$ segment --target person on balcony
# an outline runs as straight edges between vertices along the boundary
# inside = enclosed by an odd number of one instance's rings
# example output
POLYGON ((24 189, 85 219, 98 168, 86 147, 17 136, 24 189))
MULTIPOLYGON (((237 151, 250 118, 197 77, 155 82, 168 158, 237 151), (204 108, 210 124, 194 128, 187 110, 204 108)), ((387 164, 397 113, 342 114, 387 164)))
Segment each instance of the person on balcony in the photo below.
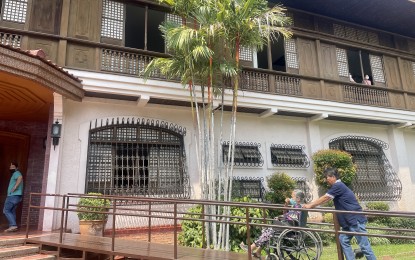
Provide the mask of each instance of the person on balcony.
POLYGON ((372 85, 371 79, 370 81, 368 74, 367 76, 366 74, 362 83, 363 84, 368 85, 372 85))
MULTIPOLYGON (((325 203, 333 199, 334 205, 336 210, 349 211, 363 211, 357 200, 353 192, 340 180, 340 176, 336 168, 327 168, 324 172, 327 184, 331 187, 326 194, 314 201, 308 204, 304 204, 303 207, 309 209, 325 203)), ((377 260, 372 250, 368 237, 363 235, 358 235, 340 234, 339 237, 340 241, 346 260, 354 260, 356 257, 350 243, 352 238, 355 237, 362 252, 368 260, 377 260)), ((367 233, 366 226, 367 219, 365 215, 361 214, 343 214, 338 213, 337 216, 338 221, 343 231, 362 233, 367 233)))
POLYGON ((352 76, 353 75, 349 74, 349 80, 350 82, 355 83, 355 81, 352 76))

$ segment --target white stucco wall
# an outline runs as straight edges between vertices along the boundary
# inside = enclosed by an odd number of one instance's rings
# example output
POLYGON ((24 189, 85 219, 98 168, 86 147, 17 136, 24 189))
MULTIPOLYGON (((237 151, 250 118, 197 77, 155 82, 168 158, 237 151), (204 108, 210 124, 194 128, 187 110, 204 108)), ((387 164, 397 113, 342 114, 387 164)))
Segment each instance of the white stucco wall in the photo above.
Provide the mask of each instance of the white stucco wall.
MULTIPOLYGON (((304 145, 306 154, 311 158, 311 154, 317 150, 327 148, 330 140, 339 136, 354 135, 365 136, 381 140, 392 146, 399 137, 400 132, 405 131, 404 138, 409 161, 407 171, 410 175, 403 183, 405 192, 415 191, 415 164, 409 155, 415 153, 415 133, 411 130, 394 129, 391 134, 390 127, 386 126, 324 120, 313 122, 306 118, 279 116, 275 115, 263 118, 256 114, 238 113, 236 141, 259 143, 264 162, 262 167, 235 167, 235 176, 265 177, 276 171, 284 172, 294 177, 306 177, 314 187, 312 165, 307 168, 276 168, 272 166, 270 159, 270 144, 304 145)), ((190 108, 149 104, 143 107, 139 107, 136 102, 107 100, 107 99, 86 98, 81 103, 68 100, 64 100, 63 126, 64 128, 61 146, 60 168, 57 183, 57 193, 85 193, 86 164, 87 156, 89 123, 105 118, 142 117, 151 119, 167 121, 186 128, 185 145, 188 168, 192 189, 192 198, 200 198, 200 188, 195 155, 195 146, 193 138, 193 127, 190 108)), ((415 210, 415 203, 411 200, 406 200, 401 204, 391 203, 393 209, 415 210)), ((394 149, 383 150, 396 171, 405 175, 397 164, 403 160, 397 160, 390 154, 394 149)), ((224 120, 224 130, 223 141, 229 141, 229 131, 230 113, 226 113, 224 120)), ((69 221, 70 225, 76 232, 77 226, 77 217, 71 217, 69 221)), ((219 116, 215 123, 219 128, 219 116)), ((215 135, 219 140, 219 129, 215 135)), ((58 215, 54 219, 57 224, 58 215)), ((318 194, 314 192, 314 199, 318 194)))

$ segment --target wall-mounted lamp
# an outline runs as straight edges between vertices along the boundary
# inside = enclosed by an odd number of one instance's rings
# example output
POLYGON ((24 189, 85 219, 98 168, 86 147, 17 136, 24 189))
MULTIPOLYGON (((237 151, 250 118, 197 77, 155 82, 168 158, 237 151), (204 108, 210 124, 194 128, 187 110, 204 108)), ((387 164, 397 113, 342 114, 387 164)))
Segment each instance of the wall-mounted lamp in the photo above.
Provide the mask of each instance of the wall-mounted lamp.
POLYGON ((51 137, 53 141, 54 151, 55 149, 55 147, 59 144, 59 140, 61 136, 61 129, 62 125, 56 119, 56 121, 53 125, 52 123, 51 133, 51 137))

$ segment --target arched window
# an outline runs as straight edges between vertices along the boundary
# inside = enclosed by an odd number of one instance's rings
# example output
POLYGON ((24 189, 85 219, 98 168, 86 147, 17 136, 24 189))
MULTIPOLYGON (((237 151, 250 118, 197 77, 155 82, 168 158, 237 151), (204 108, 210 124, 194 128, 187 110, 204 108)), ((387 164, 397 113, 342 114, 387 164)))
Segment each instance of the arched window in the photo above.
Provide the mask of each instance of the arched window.
POLYGON ((352 155, 354 163, 357 165, 357 175, 352 184, 353 190, 360 200, 367 201, 390 201, 399 200, 401 197, 402 189, 402 185, 396 173, 389 162, 382 149, 387 149, 388 145, 384 142, 377 139, 360 136, 345 136, 331 140, 329 144, 330 149, 336 149, 346 151, 352 155))
POLYGON ((86 192, 98 192, 110 195, 139 196, 151 196, 181 198, 190 198, 189 178, 185 169, 186 161, 183 140, 185 129, 166 122, 147 119, 121 119, 102 122, 98 125, 95 121, 95 127, 90 126, 89 135, 89 140, 86 181, 86 192))

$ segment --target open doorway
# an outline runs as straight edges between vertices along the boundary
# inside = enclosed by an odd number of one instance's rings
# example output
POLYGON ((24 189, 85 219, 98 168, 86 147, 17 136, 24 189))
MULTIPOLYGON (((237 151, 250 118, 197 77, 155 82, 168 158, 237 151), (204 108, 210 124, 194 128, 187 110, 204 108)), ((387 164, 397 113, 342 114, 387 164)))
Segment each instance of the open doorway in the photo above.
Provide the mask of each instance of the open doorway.
MULTIPOLYGON (((4 205, 5 200, 7 196, 7 191, 10 179, 9 167, 11 162, 15 161, 19 163, 19 168, 23 176, 23 180, 26 180, 27 164, 28 159, 29 145, 30 137, 26 135, 8 132, 4 132, 0 131, 0 208, 1 212, 0 217, 0 228, 5 230, 8 226, 8 222, 3 213, 2 212, 4 205)), ((17 225, 21 227, 22 209, 22 203, 20 203, 17 209, 16 214, 17 225)))

